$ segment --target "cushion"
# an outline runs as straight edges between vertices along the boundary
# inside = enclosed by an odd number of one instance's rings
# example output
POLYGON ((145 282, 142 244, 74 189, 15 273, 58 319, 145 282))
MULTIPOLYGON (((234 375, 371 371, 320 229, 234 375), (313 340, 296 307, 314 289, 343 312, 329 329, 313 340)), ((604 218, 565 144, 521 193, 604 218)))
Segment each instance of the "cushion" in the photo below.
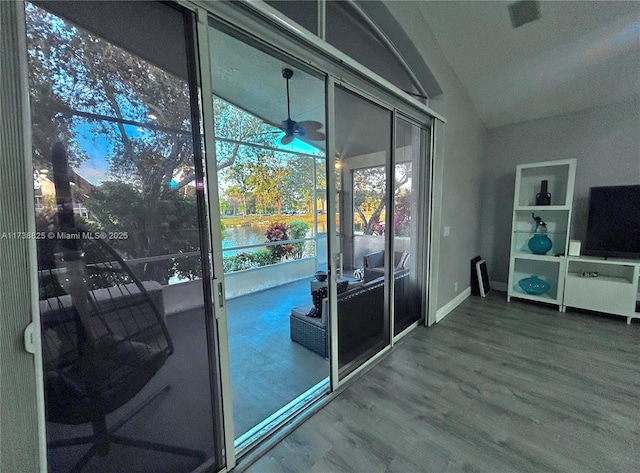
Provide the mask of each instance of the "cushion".
POLYGON ((395 259, 394 264, 395 262, 395 268, 398 269, 403 269, 408 268, 409 260, 409 253, 405 252, 396 252, 395 259))
POLYGON ((328 287, 322 287, 322 288, 312 291, 312 299, 314 307, 311 309, 307 315, 308 317, 317 318, 322 317, 322 300, 327 297, 328 287))
MULTIPOLYGON (((308 317, 317 318, 322 317, 322 305, 323 301, 328 295, 328 287, 322 287, 322 288, 312 291, 312 296, 313 306, 307 314, 308 317)), ((337 293, 340 294, 346 292, 348 285, 349 281, 347 280, 337 282, 337 293)))
POLYGON ((373 253, 364 256, 365 268, 384 267, 384 251, 381 251, 373 253))
POLYGON ((326 321, 324 321, 322 317, 318 317, 312 318, 307 315, 309 311, 313 306, 310 304, 305 305, 297 307, 291 310, 291 317, 301 320, 309 324, 311 324, 323 329, 326 329, 326 321))

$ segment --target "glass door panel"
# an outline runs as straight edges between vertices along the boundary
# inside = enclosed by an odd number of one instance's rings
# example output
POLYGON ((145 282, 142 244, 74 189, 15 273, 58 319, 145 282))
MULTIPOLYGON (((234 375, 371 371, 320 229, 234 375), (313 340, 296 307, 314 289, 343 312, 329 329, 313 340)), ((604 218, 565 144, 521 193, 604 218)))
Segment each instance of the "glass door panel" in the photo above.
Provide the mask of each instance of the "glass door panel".
POLYGON ((38 270, 45 395, 48 471, 135 472, 162 471, 187 472, 206 463, 213 471, 224 467, 216 324, 209 295, 211 274, 199 131, 198 91, 188 45, 193 39, 191 14, 159 3, 131 2, 116 10, 102 2, 49 2, 50 11, 27 2, 26 9, 32 121, 35 210, 38 239, 38 270), (127 36, 126 28, 142 20, 144 27, 127 36), (156 52, 172 46, 172 61, 156 52))
POLYGON ((302 396, 317 391, 326 392, 329 376, 326 292, 327 282, 314 279, 316 271, 327 271, 325 125, 325 78, 316 76, 285 59, 274 57, 211 24, 209 33, 215 128, 217 179, 222 227, 222 252, 225 274, 226 310, 236 446, 240 452, 279 422, 287 412, 300 407, 302 396))
POLYGON ((337 284, 338 365, 340 379, 347 375, 390 343, 389 303, 388 288, 390 260, 389 255, 389 234, 386 230, 389 218, 390 172, 392 116, 391 112, 341 87, 335 87, 335 143, 336 153, 335 180, 337 207, 340 211, 336 216, 339 249, 342 256, 342 278, 337 284))
POLYGON ((425 253, 424 249, 427 239, 422 229, 425 221, 428 221, 428 214, 425 210, 426 205, 418 206, 420 202, 429 202, 420 197, 428 194, 422 192, 424 168, 428 163, 426 156, 426 131, 403 119, 397 117, 395 136, 393 220, 394 256, 394 335, 397 335, 422 318, 422 302, 426 292, 423 284, 424 278, 422 261, 425 253))

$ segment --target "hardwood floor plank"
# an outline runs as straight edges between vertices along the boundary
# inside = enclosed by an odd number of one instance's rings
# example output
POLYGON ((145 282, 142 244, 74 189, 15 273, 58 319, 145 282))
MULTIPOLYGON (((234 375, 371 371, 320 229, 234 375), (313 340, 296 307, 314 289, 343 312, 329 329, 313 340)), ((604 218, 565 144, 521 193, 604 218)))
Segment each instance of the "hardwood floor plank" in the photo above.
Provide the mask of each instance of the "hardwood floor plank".
POLYGON ((624 319, 577 312, 560 313, 551 307, 519 301, 507 303, 502 295, 493 293, 487 298, 470 298, 438 324, 429 328, 421 327, 405 338, 388 356, 254 464, 247 472, 451 472, 604 472, 637 473, 640 469, 640 324, 626 325, 624 319))

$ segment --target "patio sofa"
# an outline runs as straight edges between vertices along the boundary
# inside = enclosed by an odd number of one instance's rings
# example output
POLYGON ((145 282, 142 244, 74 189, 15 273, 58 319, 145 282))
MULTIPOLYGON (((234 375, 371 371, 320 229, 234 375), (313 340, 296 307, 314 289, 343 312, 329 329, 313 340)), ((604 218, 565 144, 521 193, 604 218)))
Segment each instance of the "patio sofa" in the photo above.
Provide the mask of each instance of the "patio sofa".
MULTIPOLYGON (((363 282, 366 283, 375 279, 385 274, 384 262, 385 254, 384 250, 368 254, 363 256, 364 264, 364 273, 363 282)), ((409 267, 409 253, 396 251, 394 254, 394 273, 396 274, 409 267)))
MULTIPOLYGON (((384 305, 384 278, 380 277, 367 283, 350 283, 346 291, 338 295, 337 301, 339 318, 338 322, 339 340, 339 357, 342 363, 349 358, 349 354, 354 352, 365 343, 382 335, 384 322, 383 317, 377 317, 384 305)), ((311 317, 307 315, 314 306, 310 304, 293 308, 290 317, 290 334, 291 340, 327 358, 329 349, 328 338, 328 297, 323 297, 322 302, 321 317, 311 317)))

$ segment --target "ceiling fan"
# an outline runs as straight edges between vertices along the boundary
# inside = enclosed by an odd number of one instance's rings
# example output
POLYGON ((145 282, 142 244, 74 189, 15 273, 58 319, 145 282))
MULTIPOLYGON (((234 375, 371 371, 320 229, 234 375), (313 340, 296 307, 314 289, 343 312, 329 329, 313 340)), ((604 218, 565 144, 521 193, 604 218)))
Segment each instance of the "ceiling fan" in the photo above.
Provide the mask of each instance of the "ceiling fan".
POLYGON ((291 119, 290 108, 289 80, 293 75, 293 71, 287 67, 282 70, 282 77, 286 80, 287 96, 287 111, 288 115, 287 119, 281 122, 280 127, 285 134, 281 140, 281 144, 285 145, 290 143, 297 137, 314 141, 320 141, 325 139, 325 135, 317 130, 323 127, 322 123, 315 121, 303 121, 297 122, 291 119))

